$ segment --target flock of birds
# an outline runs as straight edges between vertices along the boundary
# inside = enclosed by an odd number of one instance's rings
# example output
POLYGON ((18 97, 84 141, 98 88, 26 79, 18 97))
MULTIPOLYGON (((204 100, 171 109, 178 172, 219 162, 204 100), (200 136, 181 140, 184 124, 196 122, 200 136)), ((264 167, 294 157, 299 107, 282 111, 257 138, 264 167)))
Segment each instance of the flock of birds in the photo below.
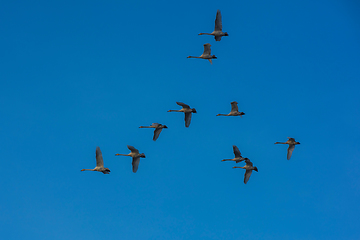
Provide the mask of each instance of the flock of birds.
MULTIPOLYGON (((237 163, 245 161, 246 165, 243 167, 239 167, 235 166, 232 168, 240 168, 245 169, 244 183, 247 183, 251 175, 253 170, 258 172, 257 167, 247 158, 242 157, 241 153, 237 146, 233 145, 233 151, 236 158, 230 159, 224 159, 221 161, 233 161, 237 163)), ((115 156, 128 156, 132 157, 132 169, 134 173, 136 173, 140 162, 140 158, 145 158, 145 153, 139 153, 139 150, 132 146, 126 145, 131 152, 127 154, 121 154, 117 153, 115 156)), ((211 33, 201 33, 198 35, 210 35, 214 36, 216 41, 220 41, 223 36, 228 36, 228 32, 222 32, 222 22, 221 13, 218 9, 217 12, 215 22, 215 30, 211 33)), ((93 169, 83 169, 80 171, 97 171, 106 174, 110 174, 110 169, 104 167, 104 164, 102 154, 100 147, 96 147, 96 167, 93 169)), ((196 108, 190 108, 190 106, 184 103, 180 102, 175 102, 183 108, 179 110, 168 110, 168 112, 183 112, 185 115, 185 127, 189 127, 191 121, 192 113, 197 113, 196 108)), ((218 58, 214 55, 211 55, 211 45, 207 42, 204 46, 204 51, 202 55, 198 57, 192 56, 188 56, 188 58, 196 58, 207 59, 212 65, 212 59, 218 58)), ((296 142, 294 138, 287 137, 289 139, 285 142, 275 142, 275 144, 288 144, 289 146, 287 150, 287 160, 290 160, 293 151, 296 145, 301 144, 298 142, 296 142)), ((138 128, 155 128, 154 132, 153 141, 157 140, 163 128, 168 128, 167 126, 159 123, 154 123, 149 126, 141 126, 138 128)), ((237 102, 233 101, 231 104, 231 109, 230 113, 226 114, 218 114, 215 116, 239 116, 241 117, 246 114, 243 112, 239 112, 237 102)))

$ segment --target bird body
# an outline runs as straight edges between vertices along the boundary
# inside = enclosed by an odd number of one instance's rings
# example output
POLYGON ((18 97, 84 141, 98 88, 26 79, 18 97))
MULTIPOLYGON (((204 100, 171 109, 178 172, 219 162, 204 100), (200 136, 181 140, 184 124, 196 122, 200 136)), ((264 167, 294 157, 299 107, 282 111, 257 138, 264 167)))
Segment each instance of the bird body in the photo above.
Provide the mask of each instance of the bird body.
POLYGON ((109 168, 104 168, 103 157, 102 158, 102 153, 100 149, 100 147, 96 147, 96 167, 93 169, 83 169, 80 171, 96 171, 101 172, 105 174, 109 174, 110 172, 109 168))
POLYGON ((145 158, 145 154, 143 153, 139 153, 139 151, 135 148, 133 146, 127 145, 128 148, 131 152, 128 154, 115 154, 115 156, 128 156, 132 157, 132 162, 133 172, 135 173, 137 172, 140 161, 140 157, 143 158, 145 158))
POLYGON ((168 110, 168 112, 184 112, 185 114, 185 127, 189 127, 191 121, 192 113, 197 113, 196 109, 194 108, 191 109, 190 106, 181 102, 175 102, 179 105, 182 106, 182 109, 178 110, 168 110))
POLYGON ((251 161, 247 159, 246 161, 245 159, 246 165, 243 167, 238 167, 234 166, 233 168, 239 168, 246 169, 246 171, 244 177, 244 183, 246 184, 248 181, 251 175, 253 170, 256 170, 254 171, 258 172, 258 170, 256 166, 254 167, 252 162, 251 161))
POLYGON ((211 33, 200 33, 197 35, 210 35, 214 36, 216 41, 220 41, 222 36, 228 36, 228 33, 226 32, 222 32, 222 18, 220 10, 217 10, 217 12, 215 22, 215 28, 213 32, 211 33))
POLYGON ((229 114, 218 114, 215 116, 239 116, 241 117, 246 114, 243 112, 239 112, 238 109, 238 105, 236 104, 239 104, 235 101, 234 101, 232 102, 231 103, 231 110, 229 114))
POLYGON ((289 146, 287 152, 287 160, 291 160, 290 159, 292 155, 293 149, 294 151, 295 145, 301 144, 298 142, 296 142, 294 138, 292 138, 288 137, 288 140, 285 142, 275 142, 275 144, 289 144, 289 146))
POLYGON ((202 55, 198 57, 196 56, 189 56, 186 58, 200 58, 209 60, 209 61, 212 65, 212 59, 216 59, 218 58, 214 55, 211 55, 211 47, 210 49, 211 45, 209 43, 205 43, 207 44, 204 44, 204 51, 202 55))
POLYGON ((152 125, 148 126, 141 126, 138 128, 155 128, 154 132, 153 141, 156 141, 158 138, 163 128, 169 128, 165 125, 164 125, 157 123, 152 123, 152 125))
POLYGON ((236 145, 233 145, 233 149, 235 157, 236 158, 230 159, 224 159, 221 161, 235 161, 237 163, 242 162, 240 161, 248 160, 248 158, 243 158, 241 155, 241 153, 236 145))

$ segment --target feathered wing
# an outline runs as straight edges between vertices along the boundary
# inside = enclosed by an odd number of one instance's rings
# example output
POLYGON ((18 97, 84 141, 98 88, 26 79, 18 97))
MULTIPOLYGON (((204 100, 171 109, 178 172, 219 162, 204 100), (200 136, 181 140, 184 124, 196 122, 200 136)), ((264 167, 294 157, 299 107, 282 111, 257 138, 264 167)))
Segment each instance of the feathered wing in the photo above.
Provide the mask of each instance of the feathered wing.
POLYGON ((211 55, 211 47, 210 49, 211 45, 209 43, 205 43, 207 44, 204 44, 204 50, 203 55, 211 55))
POLYGON ((152 123, 150 126, 155 127, 157 127, 161 124, 157 123, 152 123))
POLYGON ((252 170, 246 170, 244 177, 244 183, 246 184, 248 181, 252 173, 252 170))
POLYGON ((134 160, 132 162, 133 172, 136 173, 137 172, 140 161, 140 157, 136 157, 132 159, 134 160))
POLYGON ((176 103, 184 108, 190 108, 190 106, 184 103, 180 102, 176 102, 176 103))
POLYGON ((127 145, 128 149, 132 152, 139 153, 139 151, 135 148, 133 146, 127 145))
POLYGON ((295 144, 290 144, 287 151, 287 160, 291 160, 290 159, 292 155, 292 153, 295 147, 295 144))
POLYGON ((100 147, 96 147, 96 166, 99 167, 103 167, 104 165, 103 160, 102 153, 100 149, 100 147))
POLYGON ((215 40, 217 41, 221 41, 222 36, 215 36, 215 40))
POLYGON ((220 10, 217 10, 217 12, 215 22, 215 31, 222 31, 222 18, 220 10))
POLYGON ((185 115, 185 126, 188 127, 189 127, 191 120, 192 113, 190 112, 186 112, 185 115))
POLYGON ((240 158, 241 157, 241 153, 236 145, 233 145, 233 149, 235 157, 236 158, 240 158))
POLYGON ((231 112, 238 112, 238 107, 237 102, 233 101, 235 102, 231 102, 231 112))
POLYGON ((154 131, 153 141, 156 141, 158 138, 162 130, 162 128, 156 128, 154 131))

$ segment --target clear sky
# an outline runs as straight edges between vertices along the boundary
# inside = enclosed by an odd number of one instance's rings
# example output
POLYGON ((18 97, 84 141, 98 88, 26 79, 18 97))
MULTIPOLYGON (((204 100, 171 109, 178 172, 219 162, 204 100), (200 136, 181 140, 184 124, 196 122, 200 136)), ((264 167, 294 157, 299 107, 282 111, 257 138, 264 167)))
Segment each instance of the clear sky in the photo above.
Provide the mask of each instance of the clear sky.
POLYGON ((0 70, 1 90, 0 126, 2 157, 0 211, 0 234, 2 239, 142 239, 195 239, 360 239, 360 199, 360 107, 360 3, 351 0, 243 1, 14 1, 1 2, 0 13, 0 70), (236 163, 220 161, 224 158, 233 158, 232 145, 237 145, 244 156, 249 158, 260 171, 253 173, 247 185, 243 183, 244 169, 231 169, 236 163), (131 172, 131 157, 114 157, 115 153, 128 153, 127 145, 132 145, 146 154, 136 174, 131 172), (212 36, 197 36, 201 32, 212 32, 217 9, 222 10, 223 30, 230 34, 217 43, 212 36), (108 176, 97 172, 79 172, 83 168, 95 168, 95 146, 101 146, 105 165, 112 171, 108 176), (167 113, 168 109, 180 109, 176 101, 184 102, 197 109, 189 128, 185 128, 183 113, 167 113), (204 43, 212 44, 212 53, 217 56, 212 65, 206 60, 185 58, 190 55, 202 55, 204 43), (286 160, 286 145, 273 145, 277 141, 286 141, 288 137, 293 137, 302 144, 296 147, 290 161, 286 160), (156 142, 152 142, 153 130, 137 128, 154 122, 168 125, 156 142), (219 113, 229 113, 231 101, 237 101, 244 117, 215 117, 219 113))

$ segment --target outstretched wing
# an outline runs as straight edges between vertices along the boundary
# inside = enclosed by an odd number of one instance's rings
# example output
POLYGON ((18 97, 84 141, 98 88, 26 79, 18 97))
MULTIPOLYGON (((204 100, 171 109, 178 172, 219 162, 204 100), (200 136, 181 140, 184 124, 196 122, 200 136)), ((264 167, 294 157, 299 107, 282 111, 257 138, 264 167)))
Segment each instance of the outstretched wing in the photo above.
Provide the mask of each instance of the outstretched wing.
POLYGON ((184 103, 180 102, 176 102, 176 103, 184 108, 190 108, 190 106, 184 103))
POLYGON ((221 41, 222 36, 215 36, 215 40, 217 41, 221 41))
POLYGON ((96 147, 96 166, 99 167, 103 167, 104 165, 103 160, 102 153, 100 149, 100 147, 96 147))
POLYGON ((292 155, 292 153, 295 147, 295 144, 289 144, 289 147, 287 153, 287 160, 291 160, 290 159, 292 155))
POLYGON ((156 141, 158 138, 162 130, 162 128, 156 128, 154 131, 153 141, 156 141))
POLYGON ((248 181, 252 173, 252 170, 246 170, 244 177, 244 183, 246 184, 248 181))
POLYGON ((135 148, 133 146, 127 145, 128 149, 132 152, 139 153, 139 151, 135 148))
POLYGON ((203 55, 211 55, 211 47, 210 49, 211 45, 209 43, 205 43, 207 44, 204 44, 204 50, 203 55))
POLYGON ((247 166, 253 167, 253 164, 250 160, 246 159, 245 161, 246 165, 249 165, 247 166))
POLYGON ((235 101, 231 102, 231 112, 238 112, 238 105, 236 104, 239 104, 235 101))
POLYGON ((217 12, 215 22, 215 31, 222 31, 222 18, 220 10, 217 10, 217 12))
POLYGON ((241 153, 236 145, 233 145, 233 149, 235 157, 236 158, 240 158, 241 157, 241 153))
POLYGON ((191 120, 192 113, 190 112, 186 112, 185 115, 185 127, 189 127, 191 120))
POLYGON ((135 157, 137 158, 133 158, 132 165, 134 174, 135 173, 137 172, 140 161, 140 157, 135 157))

